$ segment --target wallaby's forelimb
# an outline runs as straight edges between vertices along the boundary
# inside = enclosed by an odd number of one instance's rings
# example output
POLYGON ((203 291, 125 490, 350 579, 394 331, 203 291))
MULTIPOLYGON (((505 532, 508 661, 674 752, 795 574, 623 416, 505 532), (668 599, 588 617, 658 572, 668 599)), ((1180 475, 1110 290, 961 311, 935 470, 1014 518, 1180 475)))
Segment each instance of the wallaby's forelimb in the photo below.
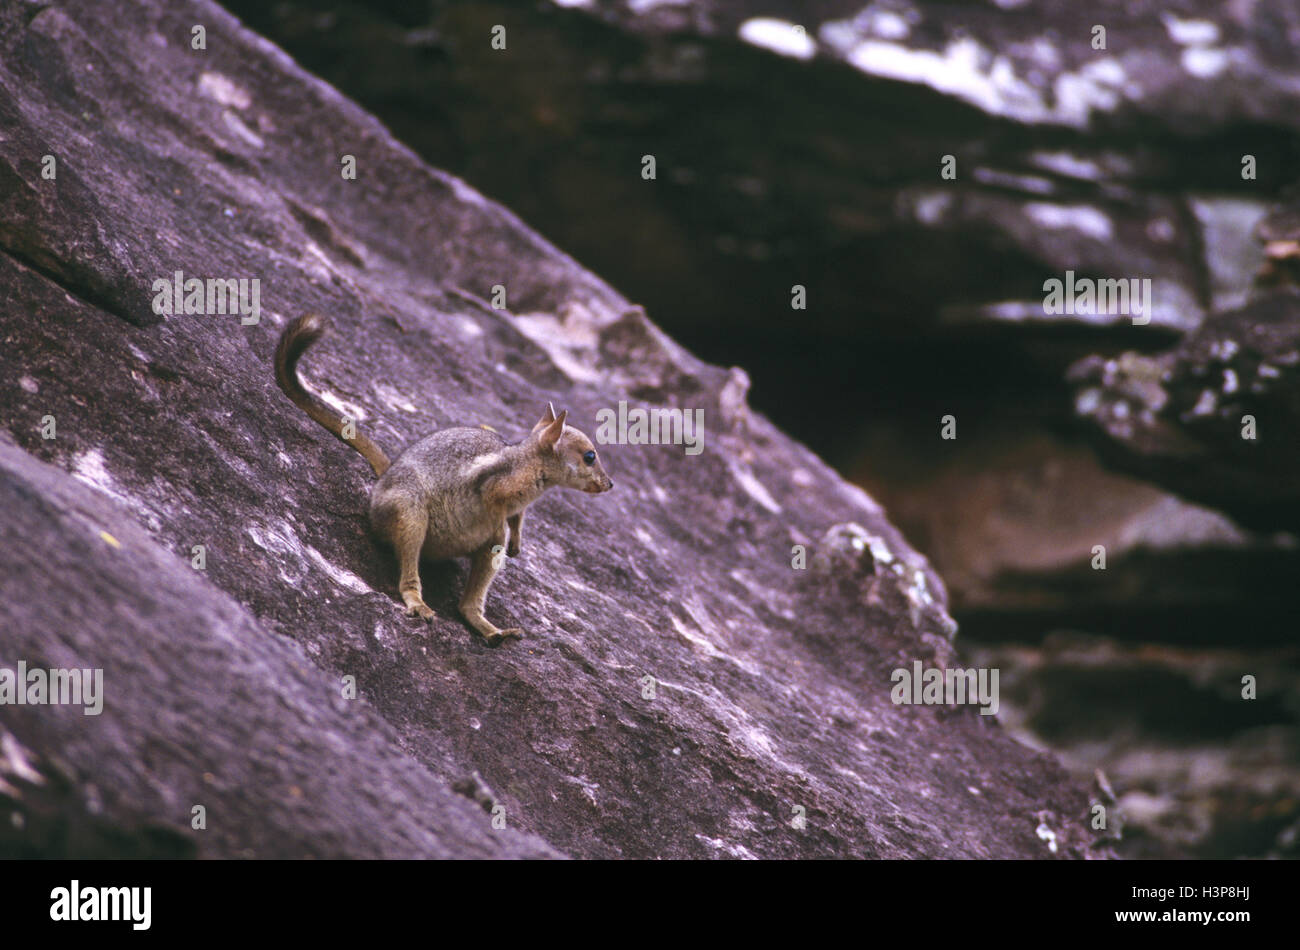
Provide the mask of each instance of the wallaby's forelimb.
POLYGON ((510 535, 506 550, 506 554, 511 557, 515 557, 520 553, 522 537, 522 523, 524 514, 522 511, 507 519, 510 535))
POLYGON ((459 605, 462 615, 485 639, 491 645, 495 645, 507 638, 519 638, 524 635, 520 628, 499 629, 484 617, 484 611, 487 591, 500 566, 506 531, 504 522, 488 543, 473 554, 470 575, 459 605))

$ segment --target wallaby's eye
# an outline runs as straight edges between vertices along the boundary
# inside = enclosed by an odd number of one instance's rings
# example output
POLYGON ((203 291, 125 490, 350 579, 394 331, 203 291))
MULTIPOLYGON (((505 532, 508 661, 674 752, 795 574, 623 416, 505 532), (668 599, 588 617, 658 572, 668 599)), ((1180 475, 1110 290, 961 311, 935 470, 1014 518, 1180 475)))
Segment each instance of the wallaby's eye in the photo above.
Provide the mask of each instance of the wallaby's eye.
POLYGON ((596 456, 596 452, 588 450, 583 456, 584 462, 589 466, 594 464, 596 456))

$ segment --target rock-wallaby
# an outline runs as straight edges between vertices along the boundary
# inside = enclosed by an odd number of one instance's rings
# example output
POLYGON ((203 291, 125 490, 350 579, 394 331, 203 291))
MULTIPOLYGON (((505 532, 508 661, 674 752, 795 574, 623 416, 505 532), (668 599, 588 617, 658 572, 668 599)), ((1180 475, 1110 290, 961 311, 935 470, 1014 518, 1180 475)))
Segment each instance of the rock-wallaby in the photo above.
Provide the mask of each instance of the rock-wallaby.
POLYGON ((325 320, 317 314, 306 314, 293 320, 282 333, 275 355, 276 381, 285 394, 315 421, 356 450, 368 461, 379 478, 371 490, 370 520, 376 534, 393 547, 400 565, 399 590, 409 615, 431 621, 435 613, 422 600, 419 561, 472 557, 469 579, 459 605, 462 615, 492 646, 523 633, 517 628, 501 630, 484 617, 486 594, 504 555, 519 555, 524 510, 549 487, 560 486, 597 494, 613 487, 588 436, 566 424, 567 410, 557 416, 550 404, 527 438, 513 445, 494 432, 482 428, 460 427, 441 430, 413 444, 392 463, 378 445, 305 389, 298 377, 296 366, 304 351, 325 333, 325 320))

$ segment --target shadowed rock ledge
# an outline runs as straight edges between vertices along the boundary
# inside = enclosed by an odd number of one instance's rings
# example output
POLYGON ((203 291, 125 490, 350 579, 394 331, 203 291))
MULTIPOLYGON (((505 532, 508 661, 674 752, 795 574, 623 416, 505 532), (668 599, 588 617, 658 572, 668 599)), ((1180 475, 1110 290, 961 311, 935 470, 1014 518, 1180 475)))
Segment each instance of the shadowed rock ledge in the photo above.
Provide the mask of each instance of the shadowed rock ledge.
POLYGON ((6 5, 0 12, 0 396, 11 444, 0 446, 0 665, 103 667, 106 709, 98 718, 65 708, 0 706, 0 852, 29 854, 684 857, 1078 857, 1096 853, 1085 793, 1051 760, 1016 743, 976 710, 892 705, 890 670, 953 659, 944 585, 869 498, 745 406, 746 375, 700 363, 606 285, 464 184, 424 165, 371 118, 214 5, 137 2, 122 8, 86 2, 6 5), (395 599, 395 565, 364 530, 369 470, 284 400, 271 379, 270 356, 284 321, 310 308, 330 315, 335 331, 305 362, 308 382, 332 394, 390 453, 442 425, 487 424, 518 439, 549 399, 591 433, 597 411, 620 402, 704 409, 705 452, 687 457, 680 446, 610 446, 603 450, 617 489, 597 499, 552 492, 532 508, 523 550, 493 585, 488 616, 529 633, 521 643, 490 651, 454 616, 465 565, 426 565, 425 596, 439 616, 430 628, 403 617, 395 599), (152 283, 174 275, 260 280, 262 316, 153 314, 152 283), (208 831, 190 829, 191 806, 208 802, 208 831), (481 803, 502 805, 507 829, 494 831, 481 803), (496 284, 507 289, 508 310, 486 306, 496 284), (791 569, 795 544, 808 547, 809 570, 791 569), (206 27, 206 51, 189 46, 193 24, 206 27), (339 174, 342 156, 356 156, 357 180, 339 174), (191 568, 194 545, 205 547, 205 571, 191 568), (44 155, 56 157, 57 177, 43 178, 44 155), (341 696, 350 675, 360 698, 341 696))
POLYGON ((1300 529, 1300 488, 1293 474, 1300 468, 1300 445, 1294 436, 1300 415, 1300 296, 1288 288, 1263 296, 1238 309, 1214 314, 1167 352, 1149 357, 1131 352, 1111 361, 1095 355, 1075 365, 1070 374, 1078 389, 1076 409, 1106 457, 1115 466, 1161 483, 1185 496, 1227 511, 1242 523, 1261 530, 1300 529))

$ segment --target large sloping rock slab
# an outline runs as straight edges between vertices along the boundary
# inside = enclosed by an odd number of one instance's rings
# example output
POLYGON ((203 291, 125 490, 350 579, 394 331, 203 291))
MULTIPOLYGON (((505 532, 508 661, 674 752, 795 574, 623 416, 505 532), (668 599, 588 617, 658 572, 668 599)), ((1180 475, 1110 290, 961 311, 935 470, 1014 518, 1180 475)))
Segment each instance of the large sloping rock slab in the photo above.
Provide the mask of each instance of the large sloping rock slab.
MULTIPOLYGON (((870 499, 745 406, 746 376, 704 365, 675 345, 611 289, 464 184, 424 166, 373 120, 211 4, 140 3, 130 19, 90 1, 0 14, 0 297, 0 406, 19 446, 117 501, 186 572, 194 544, 206 547, 205 580, 135 564, 98 587, 108 605, 143 601, 145 584, 213 602, 190 635, 196 645, 231 638, 271 663, 271 638, 282 637, 317 666, 287 687, 282 713, 290 730, 311 685, 355 675, 362 699, 386 722, 371 751, 399 771, 384 736, 436 776, 504 809, 506 821, 570 855, 591 857, 820 856, 1082 856, 1090 851, 1086 797, 1051 760, 1017 744, 975 711, 894 706, 889 699, 891 669, 953 659, 943 584, 870 499), (269 361, 280 326, 309 307, 331 315, 337 332, 306 360, 308 381, 331 392, 390 452, 445 424, 487 424, 518 438, 549 399, 592 433, 596 411, 627 401, 704 410, 705 451, 687 456, 679 446, 610 446, 603 450, 617 489, 597 498, 555 492, 533 506, 523 550, 494 585, 488 615, 530 633, 524 642, 489 651, 454 616, 464 565, 426 567, 426 598, 440 616, 430 629, 403 617, 395 599, 395 564, 365 534, 368 469, 289 404, 272 383, 269 361), (157 317, 149 307, 152 282, 176 272, 261 280, 261 322, 247 326, 234 315, 157 317), (207 52, 189 48, 194 23, 207 26, 207 52), (60 158, 55 182, 39 177, 45 153, 60 158), (809 569, 791 569, 793 545, 809 547, 809 569), (341 156, 357 156, 357 181, 339 175, 341 156), (510 310, 485 305, 500 283, 510 310), (40 437, 45 416, 57 419, 57 438, 40 437)), ((190 750, 195 728, 225 728, 197 707, 173 721, 122 722, 127 734, 161 729, 171 740, 156 752, 177 771, 160 790, 134 784, 87 724, 82 781, 114 781, 123 812, 178 824, 155 804, 160 793, 182 801, 207 766, 190 750)), ((412 774, 390 791, 392 850, 418 846, 431 801, 412 774)), ((78 660, 107 666, 129 636, 115 608, 79 615, 78 660)), ((53 719, 28 716, 12 728, 33 756, 49 756, 67 740, 53 719)), ((185 649, 160 649, 155 681, 192 675, 185 649)), ((77 588, 73 564, 56 562, 42 595, 66 598, 77 588)), ((32 614, 18 648, 51 642, 50 616, 32 614)), ((59 531, 18 520, 12 533, 55 548, 59 531)), ((229 794, 252 812, 273 792, 250 783, 229 794)), ((29 595, 34 581, 4 573, 5 598, 29 595)), ((438 839, 461 854, 480 853, 470 832, 438 839)), ((314 842, 321 826, 288 818, 290 833, 314 842)), ((142 540, 134 533, 112 557, 128 559, 142 540)), ((210 688, 241 708, 216 674, 210 688)), ((236 752, 240 732, 215 745, 236 752)), ((530 838, 498 845, 522 853, 530 838)))
POLYGON ((536 838, 508 830, 493 832, 479 807, 454 793, 399 747, 397 732, 363 701, 345 698, 343 684, 308 660, 299 646, 269 633, 239 604, 158 543, 121 507, 84 483, 0 440, 0 573, 6 581, 0 616, 5 632, 0 660, 5 667, 102 669, 102 712, 90 717, 78 706, 5 706, 0 738, 5 761, 0 767, 0 847, 6 854, 120 856, 235 855, 253 857, 525 857, 555 854, 536 838), (174 829, 190 825, 201 805, 203 828, 188 841, 174 829), (65 788, 79 788, 81 808, 65 788))

